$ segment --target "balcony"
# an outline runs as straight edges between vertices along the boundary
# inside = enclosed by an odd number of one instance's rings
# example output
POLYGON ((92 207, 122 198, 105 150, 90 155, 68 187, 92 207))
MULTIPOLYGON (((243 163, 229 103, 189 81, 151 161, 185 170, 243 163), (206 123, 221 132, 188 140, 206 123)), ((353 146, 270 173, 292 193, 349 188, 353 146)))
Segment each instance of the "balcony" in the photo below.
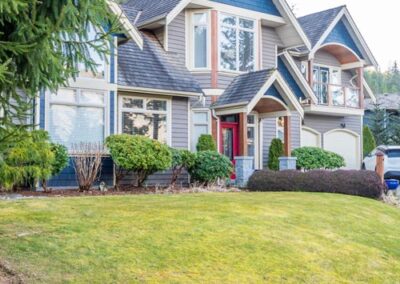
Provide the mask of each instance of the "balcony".
POLYGON ((318 99, 318 105, 329 106, 358 109, 362 108, 361 103, 361 93, 359 88, 352 87, 339 85, 319 83, 313 83, 313 89, 315 94, 318 99))

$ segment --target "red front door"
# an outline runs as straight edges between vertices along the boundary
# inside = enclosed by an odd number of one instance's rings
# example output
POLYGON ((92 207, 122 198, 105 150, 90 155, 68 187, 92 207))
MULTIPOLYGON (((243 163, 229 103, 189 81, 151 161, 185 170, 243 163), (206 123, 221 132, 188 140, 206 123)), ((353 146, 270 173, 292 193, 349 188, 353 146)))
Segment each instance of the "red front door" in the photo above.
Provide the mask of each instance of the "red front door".
MULTIPOLYGON (((235 162, 234 158, 239 155, 239 138, 238 133, 239 127, 238 123, 222 122, 221 124, 220 147, 220 152, 226 156, 231 160, 234 165, 236 163, 235 162)), ((231 178, 234 179, 236 178, 234 174, 233 174, 231 178)))

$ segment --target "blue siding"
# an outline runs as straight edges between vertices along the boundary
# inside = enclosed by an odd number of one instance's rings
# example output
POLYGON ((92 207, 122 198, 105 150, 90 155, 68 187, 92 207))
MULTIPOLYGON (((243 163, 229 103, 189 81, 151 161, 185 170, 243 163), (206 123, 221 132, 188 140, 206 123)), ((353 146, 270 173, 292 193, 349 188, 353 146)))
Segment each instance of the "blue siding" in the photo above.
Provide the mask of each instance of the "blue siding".
POLYGON ((292 91, 296 96, 298 98, 305 99, 306 97, 294 78, 291 74, 287 67, 281 58, 278 58, 278 69, 280 73, 288 84, 292 91))
POLYGON ((324 44, 329 43, 340 43, 348 47, 354 51, 362 60, 363 56, 357 45, 350 34, 346 26, 343 21, 341 19, 332 31, 324 42, 324 44))
POLYGON ((115 83, 115 53, 114 55, 115 49, 114 42, 113 40, 110 44, 110 83, 115 83))
MULTIPOLYGON (((51 179, 48 183, 48 187, 77 187, 78 185, 76 178, 75 172, 71 158, 68 167, 63 170, 61 174, 51 179)), ((109 187, 113 186, 114 179, 113 174, 113 163, 111 157, 106 157, 108 158, 104 158, 101 172, 99 180, 95 183, 98 185, 100 181, 104 181, 109 187)))
POLYGON ((44 130, 45 128, 45 91, 43 90, 41 91, 40 92, 40 102, 39 119, 39 123, 40 129, 44 130))
POLYGON ((280 100, 284 103, 285 103, 285 101, 281 95, 280 93, 275 86, 276 85, 272 85, 267 91, 265 94, 266 96, 270 96, 276 98, 280 100))
POLYGON ((235 6, 241 8, 269 14, 276 16, 281 16, 281 15, 272 0, 212 0, 212 1, 233 6, 235 6))

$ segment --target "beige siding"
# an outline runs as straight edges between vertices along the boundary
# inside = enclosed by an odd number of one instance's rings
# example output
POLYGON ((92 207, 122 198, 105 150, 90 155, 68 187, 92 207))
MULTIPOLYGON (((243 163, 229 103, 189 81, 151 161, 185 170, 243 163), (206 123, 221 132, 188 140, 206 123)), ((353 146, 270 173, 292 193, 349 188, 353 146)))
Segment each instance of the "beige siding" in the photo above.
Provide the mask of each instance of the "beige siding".
POLYGON ((329 65, 327 66, 339 67, 341 66, 340 62, 334 56, 329 53, 325 51, 320 50, 315 54, 314 63, 316 64, 329 65))

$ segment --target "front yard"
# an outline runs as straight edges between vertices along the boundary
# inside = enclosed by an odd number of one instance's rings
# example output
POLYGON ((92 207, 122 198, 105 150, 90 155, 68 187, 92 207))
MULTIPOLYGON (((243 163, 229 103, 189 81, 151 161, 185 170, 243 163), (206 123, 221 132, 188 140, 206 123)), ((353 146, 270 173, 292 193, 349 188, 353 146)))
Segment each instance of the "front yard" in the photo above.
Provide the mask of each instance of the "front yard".
POLYGON ((95 283, 168 282, 172 283, 205 282, 224 283, 285 282, 294 283, 305 282, 319 283, 356 282, 397 283, 400 276, 400 211, 374 200, 339 195, 300 193, 246 193, 210 194, 61 198, 55 198, 0 202, 0 264, 5 264, 26 282, 56 283, 65 282, 95 283))

